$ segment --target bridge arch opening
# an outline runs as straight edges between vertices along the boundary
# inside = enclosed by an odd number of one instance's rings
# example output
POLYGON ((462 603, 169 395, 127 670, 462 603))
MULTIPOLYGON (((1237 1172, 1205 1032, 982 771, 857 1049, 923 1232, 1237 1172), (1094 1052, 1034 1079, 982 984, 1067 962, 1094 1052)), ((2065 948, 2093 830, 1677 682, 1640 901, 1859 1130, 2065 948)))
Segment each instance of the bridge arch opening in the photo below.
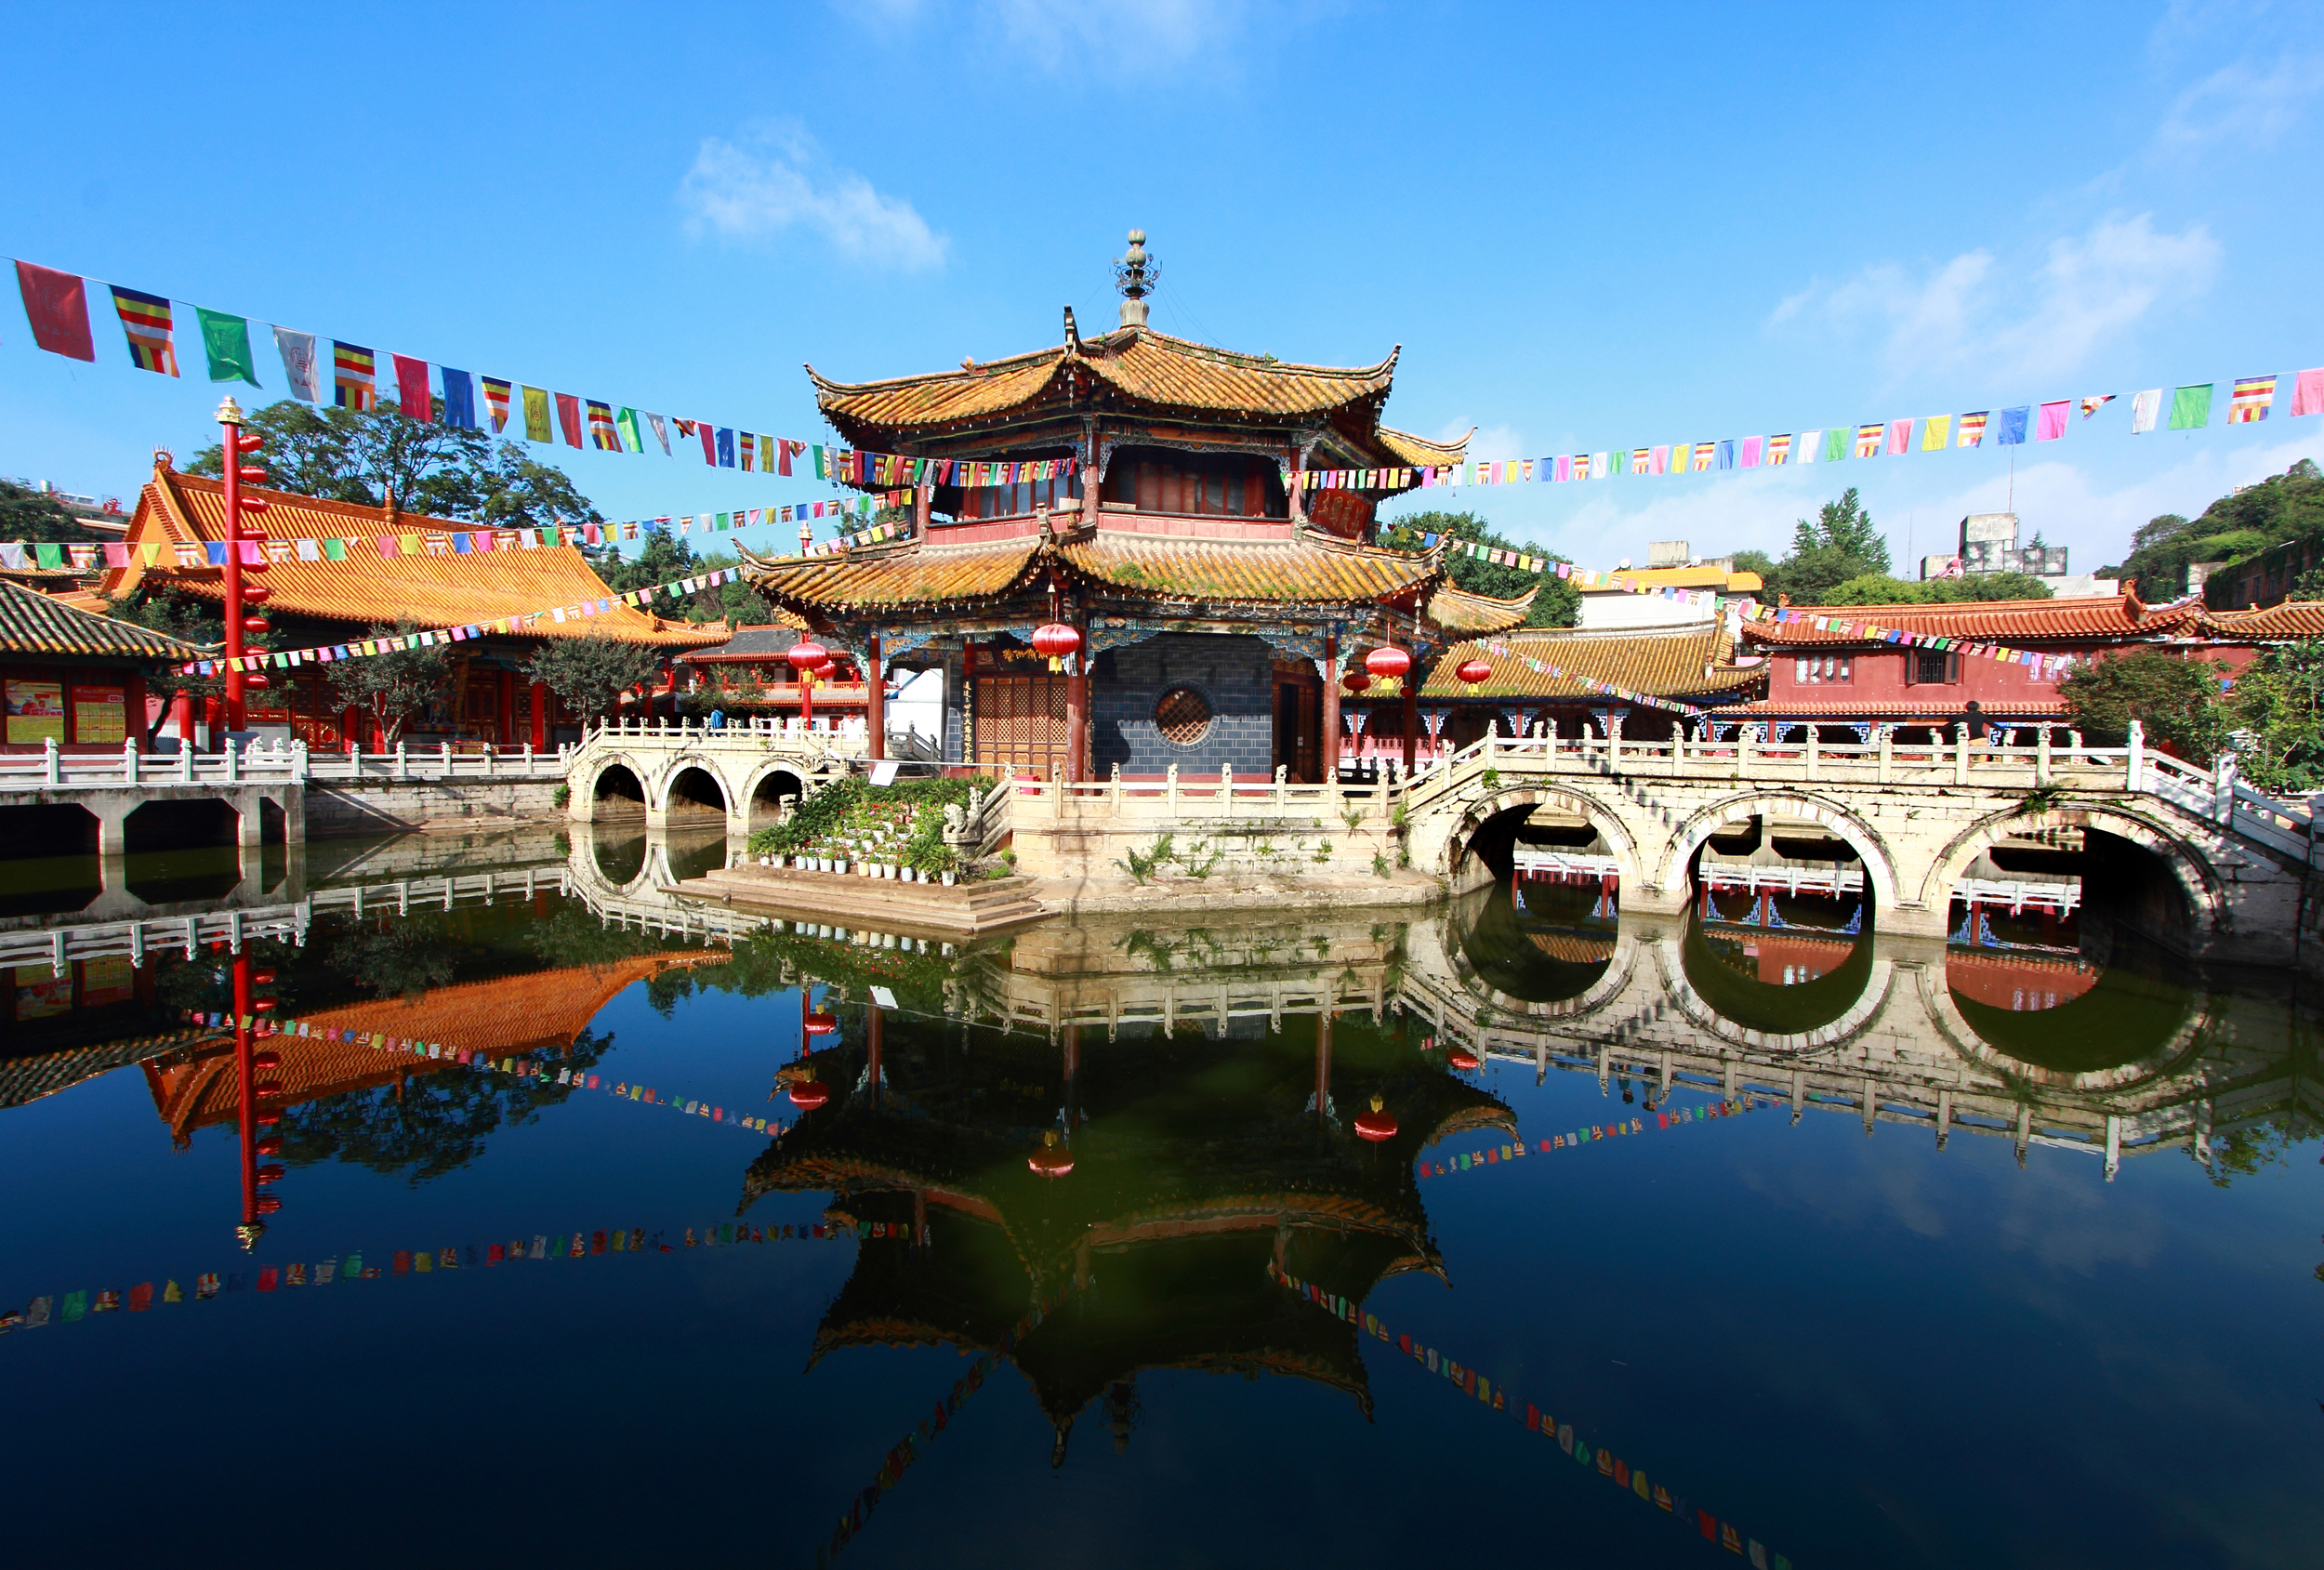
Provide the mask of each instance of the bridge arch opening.
POLYGON ((772 824, 797 809, 804 795, 804 782, 800 775, 789 770, 778 769, 763 774, 753 785, 747 804, 748 825, 753 829, 772 824))
POLYGON ((698 765, 690 765, 681 769, 670 779, 667 791, 665 811, 672 817, 699 817, 715 814, 722 818, 728 810, 724 787, 707 769, 698 765))
POLYGON ((83 909, 102 892, 99 856, 99 821, 83 807, 66 802, 0 808, 0 863, 6 863, 6 877, 0 877, 0 916, 31 916, 67 913, 83 909))
POLYGON ((1618 900, 1621 880, 1638 871, 1635 847, 1620 823, 1582 796, 1547 787, 1523 787, 1497 791, 1469 808, 1446 847, 1445 871, 1456 893, 1497 884, 1512 885, 1524 891, 1514 897, 1518 905, 1554 888, 1588 890, 1594 904, 1602 898, 1609 919, 1618 900))
POLYGON ((1723 922, 1774 930, 1792 930, 1850 937, 1871 931, 1878 909, 1897 900, 1893 860, 1877 832, 1839 805, 1813 796, 1778 794, 1739 797, 1702 808, 1675 828, 1658 884, 1670 894, 1691 895, 1697 920, 1714 927, 1723 922))
POLYGON ((1988 820, 1956 839, 1933 867, 1924 898, 1931 908, 1944 903, 1949 944, 1965 950, 2064 957, 2100 955, 2122 933, 2182 952, 2192 950, 2215 911, 2217 895, 2210 870, 2185 846, 2132 814, 2080 808, 1988 820))
POLYGON ((643 784, 637 773, 626 764, 614 762, 601 770, 592 784, 591 790, 596 811, 601 814, 614 815, 633 811, 642 815, 646 806, 646 795, 643 784))
POLYGON ((1604 977, 1616 955, 1620 933, 1612 894, 1578 886, 1546 885, 1517 880, 1473 891, 1459 901, 1451 917, 1463 958, 1477 981, 1499 997, 1527 1004, 1558 1004, 1584 996, 1604 977))

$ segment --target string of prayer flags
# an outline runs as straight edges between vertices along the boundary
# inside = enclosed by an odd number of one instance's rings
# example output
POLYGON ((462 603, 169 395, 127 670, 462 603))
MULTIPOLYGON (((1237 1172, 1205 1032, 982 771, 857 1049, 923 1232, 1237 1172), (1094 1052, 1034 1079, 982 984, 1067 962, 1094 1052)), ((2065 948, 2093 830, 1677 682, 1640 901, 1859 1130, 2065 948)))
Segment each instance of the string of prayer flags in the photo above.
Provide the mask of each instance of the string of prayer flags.
MULTIPOLYGON (((1422 1180, 1449 1176, 1539 1154, 1548 1154, 1649 1131, 1642 1117, 1633 1117, 1608 1124, 1586 1127, 1541 1139, 1530 1149, 1523 1141, 1419 1161, 1416 1165, 1416 1177, 1422 1180)), ((1749 1095, 1654 1114, 1657 1132, 1710 1119, 1742 1115, 1776 1103, 1763 1098, 1749 1095)))
POLYGON ((1386 1322, 1352 1300, 1319 1284, 1295 1276, 1270 1259, 1264 1267, 1268 1280, 1291 1292, 1294 1296, 1397 1351, 1417 1366, 1445 1381, 1481 1409, 1523 1423, 1526 1431, 1554 1442, 1562 1452, 1651 1508, 1672 1517, 1677 1524, 1746 1560, 1753 1570, 1792 1570, 1789 1559, 1746 1536, 1738 1524, 1703 1509, 1603 1445, 1592 1446, 1570 1422, 1561 1423, 1537 1403, 1521 1401, 1506 1383, 1499 1383, 1473 1365, 1466 1365, 1407 1333, 1393 1331, 1386 1322))

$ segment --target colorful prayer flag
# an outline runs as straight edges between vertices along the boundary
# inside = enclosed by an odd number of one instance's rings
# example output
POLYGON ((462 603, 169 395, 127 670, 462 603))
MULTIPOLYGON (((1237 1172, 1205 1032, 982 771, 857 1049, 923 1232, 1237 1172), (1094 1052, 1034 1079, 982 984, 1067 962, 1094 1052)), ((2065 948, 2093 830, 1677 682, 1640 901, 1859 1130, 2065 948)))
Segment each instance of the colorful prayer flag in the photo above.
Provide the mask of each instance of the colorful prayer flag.
POLYGON ((1912 422, 1910 418, 1895 419, 1888 423, 1886 451, 1890 455, 1902 455, 1911 452, 1911 439, 1912 422))
POLYGON ((666 455, 671 455, 671 449, 667 427, 664 416, 658 414, 648 413, 645 417, 666 455))
POLYGON ((1792 443, 1792 436, 1788 433, 1768 436, 1763 467, 1780 467, 1788 464, 1792 443))
POLYGON ((1644 474, 1659 471, 1658 468, 1654 467, 1654 451, 1648 448, 1638 448, 1631 454, 1629 472, 1635 474, 1644 474))
POLYGON ((2256 423, 2266 418, 2273 403, 2278 377, 2274 376, 2238 378, 2233 385, 2227 423, 2256 423))
POLYGON ((1875 422, 1861 425, 1856 429, 1855 436, 1854 455, 1860 457, 1878 455, 1886 432, 1885 423, 1875 422))
POLYGON ((255 376, 255 360, 250 347, 246 319, 196 306, 197 319, 204 343, 209 379, 214 382, 242 380, 256 388, 262 386, 255 376))
POLYGON ((737 467, 734 440, 735 432, 730 428, 720 428, 716 430, 715 448, 715 467, 731 468, 737 467))
POLYGON ((577 395, 554 393, 558 425, 567 445, 578 449, 584 447, 581 403, 577 395))
POLYGON ((2000 445, 2023 444, 2027 439, 2028 422, 2032 411, 2030 405, 2000 411, 1995 441, 2000 445))
POLYGON ((36 345, 46 351, 93 363, 95 355, 86 306, 84 281, 78 276, 20 260, 16 264, 21 298, 36 345))
POLYGON ((392 354, 390 358, 396 382, 399 411, 407 417, 422 423, 433 423, 433 406, 429 379, 428 362, 399 354, 392 354))
POLYGON ((374 407, 376 390, 375 356, 369 349, 334 340, 334 405, 360 412, 374 407))
POLYGON ((1921 452, 1944 451, 1948 445, 1951 432, 1951 417, 1948 414, 1922 417, 1921 423, 1921 438, 1919 447, 1921 452))
POLYGON ((2035 436, 2036 441, 2047 441, 2059 439, 2065 434, 2072 405, 2071 401, 2060 400, 2042 403, 2040 408, 2035 436))
POLYGON ((124 329, 130 359, 138 368, 173 376, 179 375, 174 350, 172 310, 169 299, 112 284, 111 291, 124 329))
POLYGON ((588 401, 588 425, 592 444, 600 450, 618 452, 623 450, 620 436, 614 425, 612 410, 605 402, 591 399, 588 401))
POLYGON ((633 453, 643 453, 642 437, 639 423, 639 413, 635 408, 624 406, 615 416, 615 424, 627 450, 633 453))
POLYGON ((2215 384, 2196 384, 2177 388, 2173 394, 2168 426, 2170 429, 2201 429, 2208 425, 2215 384))
MULTIPOLYGON (((469 430, 478 429, 474 401, 474 379, 470 373, 447 367, 438 367, 442 383, 444 408, 443 422, 449 429, 469 430)), ((506 397, 504 389, 501 418, 506 421, 506 397)))
POLYGON ((1706 472, 1710 467, 1715 454, 1715 442, 1706 441, 1694 443, 1689 472, 1706 472))
POLYGON ((1955 446, 1961 448, 1974 448, 1981 446, 1989 417, 1989 412, 1981 411, 1961 415, 1955 446))
POLYGON ((1822 456, 1824 461, 1841 461, 1849 457, 1850 433, 1848 428, 1832 428, 1827 432, 1822 456))
POLYGON ((1655 475, 1662 475, 1669 471, 1670 449, 1667 446, 1656 446, 1651 449, 1649 472, 1655 475))
POLYGON ((1711 468, 1720 470, 1732 470, 1736 466, 1735 442, 1733 439, 1726 439, 1715 442, 1711 468))
POLYGON ((2155 429, 2160 411, 2161 389, 2141 390, 2133 396, 2132 429, 2133 434, 2148 433, 2155 429))
POLYGON ((320 402, 320 382, 316 336, 278 326, 272 329, 274 341, 283 363, 289 389, 295 397, 309 402, 320 402))
POLYGON ((545 444, 554 441, 548 391, 529 386, 521 387, 527 440, 545 444))
POLYGON ((2087 419, 2105 404, 2115 400, 2118 395, 2110 394, 2084 396, 2080 402, 2080 410, 2083 418, 2087 419))

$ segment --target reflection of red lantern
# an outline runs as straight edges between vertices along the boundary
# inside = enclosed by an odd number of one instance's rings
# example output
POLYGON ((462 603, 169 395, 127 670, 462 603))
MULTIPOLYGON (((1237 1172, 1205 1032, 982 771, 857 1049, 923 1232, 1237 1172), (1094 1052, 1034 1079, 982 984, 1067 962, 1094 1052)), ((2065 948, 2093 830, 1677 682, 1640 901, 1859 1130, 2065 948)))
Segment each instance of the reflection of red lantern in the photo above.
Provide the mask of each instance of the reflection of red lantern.
POLYGON ((1353 1122, 1354 1130, 1358 1137, 1371 1142, 1382 1142, 1394 1138, 1398 1130, 1397 1121, 1384 1111, 1384 1101, 1379 1094, 1370 1098, 1369 1111, 1358 1114, 1353 1122))
POLYGON ((792 1081, 787 1094, 792 1102, 803 1111, 812 1111, 825 1105, 830 1097, 827 1088, 818 1080, 792 1081))
POLYGON ((1363 671, 1350 671, 1341 678, 1342 684, 1350 693, 1360 693, 1366 691, 1371 683, 1371 678, 1363 671))
POLYGON ((1072 1172, 1075 1163, 1071 1150, 1059 1144, 1056 1131, 1045 1130, 1043 1145, 1035 1151, 1028 1159, 1028 1167, 1034 1173, 1049 1178, 1061 1177, 1072 1172))
POLYGON ((803 1015, 803 1027, 806 1033, 812 1035, 825 1035, 838 1031, 839 1025, 835 1016, 826 1012, 817 1011, 803 1015))
POLYGON ((271 1070, 281 1067, 282 1060, 280 1053, 270 1049, 254 1053, 252 1061, 254 1068, 261 1070, 271 1070))
POLYGON ((1037 653, 1050 659, 1058 659, 1076 652, 1081 646, 1081 636, 1076 628, 1060 623, 1050 623, 1037 628, 1032 637, 1033 646, 1037 653))
POLYGON ((256 1142, 253 1149, 257 1154, 271 1157, 281 1154, 284 1147, 283 1140, 278 1136, 270 1136, 256 1142))
POLYGON ((1476 1054, 1464 1048, 1453 1047, 1448 1053, 1448 1062, 1455 1071, 1463 1073, 1473 1072, 1481 1066, 1481 1061, 1476 1054))
POLYGON ((1456 668, 1455 675, 1465 683, 1474 685, 1486 680, 1493 673, 1491 666, 1482 659, 1472 658, 1462 663, 1456 668))
POLYGON ((262 1215, 278 1213, 282 1208, 281 1198, 271 1195, 258 1197, 255 1206, 256 1212, 262 1215))
POLYGON ((1392 645, 1373 649, 1367 653, 1365 661, 1366 666, 1372 676, 1382 679, 1401 679, 1410 670, 1412 663, 1411 655, 1404 649, 1392 645))
POLYGON ((286 1174, 286 1168, 279 1164, 268 1164, 256 1169, 256 1181, 262 1184, 270 1184, 279 1181, 286 1174))
POLYGON ((284 1088, 281 1081, 270 1080, 259 1080, 255 1087, 255 1093, 261 1097, 270 1097, 278 1096, 284 1093, 284 1088))

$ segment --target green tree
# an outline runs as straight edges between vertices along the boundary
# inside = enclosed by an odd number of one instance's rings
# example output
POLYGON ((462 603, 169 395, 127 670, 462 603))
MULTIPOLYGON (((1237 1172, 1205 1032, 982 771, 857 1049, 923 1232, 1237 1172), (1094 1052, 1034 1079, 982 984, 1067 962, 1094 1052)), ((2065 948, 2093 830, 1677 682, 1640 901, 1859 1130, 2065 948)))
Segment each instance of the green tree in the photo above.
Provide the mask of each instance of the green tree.
POLYGON ((112 537, 94 533, 82 526, 66 508, 50 495, 9 481, 0 480, 0 542, 87 543, 112 537))
POLYGON ((1764 581, 1775 569, 1775 561, 1766 552, 1753 549, 1736 552, 1732 558, 1733 567, 1735 572, 1756 574, 1764 581))
POLYGON ((2284 793, 2311 793, 2324 788, 2324 640, 2306 640, 2264 649, 2236 680, 2229 706, 2239 730, 2238 767, 2242 772, 2264 789, 2284 793))
MULTIPOLYGON (((208 649, 219 649, 225 640, 222 605, 167 587, 155 587, 156 579, 146 578, 127 595, 107 601, 109 615, 208 649)), ((222 677, 183 673, 175 664, 164 663, 147 666, 148 691, 166 700, 182 692, 198 700, 222 696, 226 687, 222 677)), ((253 652, 276 648, 281 636, 271 628, 268 632, 244 635, 244 648, 253 652)), ((165 701, 145 730, 145 745, 150 747, 169 718, 170 705, 165 701)))
MULTIPOLYGON (((375 717, 382 731, 386 747, 395 745, 411 716, 424 710, 442 690, 451 674, 442 644, 398 650, 337 662, 328 666, 328 682, 337 706, 361 707, 375 717)), ((374 624, 365 636, 370 640, 407 636, 422 629, 411 617, 403 615, 394 625, 374 624)))
POLYGON ((2144 647, 2075 668, 2059 686, 2072 721, 2094 745, 2120 745, 2126 742, 2131 719, 2141 719, 2149 745, 2159 745, 2185 760, 2208 767, 2227 743, 2229 714, 2221 700, 2221 664, 2183 659, 2155 648, 2144 647))
POLYGON ((2051 586, 2037 576, 2020 572, 2003 572, 1958 577, 1912 581, 1874 574, 1846 580, 1831 587, 1818 603, 1836 605, 1906 604, 1944 603, 2049 599, 2054 596, 2051 586))
MULTIPOLYGON (((518 442, 495 443, 483 433, 404 418, 391 399, 366 412, 317 407, 284 399, 250 415, 244 429, 265 438, 256 460, 268 470, 268 486, 302 495, 378 507, 391 486, 400 510, 503 527, 538 527, 556 521, 596 522, 603 519, 561 469, 536 462, 518 442)), ((215 444, 194 455, 187 472, 211 476, 222 474, 222 447, 215 444)))
POLYGON ((1513 599, 1538 587, 1525 624, 1529 627, 1572 627, 1578 622, 1580 597, 1570 582, 1555 575, 1553 566, 1566 558, 1536 545, 1519 545, 1493 530, 1487 521, 1473 513, 1428 510, 1382 523, 1380 543, 1392 548, 1416 552, 1422 549, 1421 536, 1432 534, 1538 557, 1552 565, 1537 574, 1459 553, 1447 554, 1446 569, 1455 586, 1467 592, 1496 599, 1513 599))
POLYGON ((1886 576, 1890 568, 1889 546, 1862 504, 1857 490, 1851 485, 1838 500, 1822 505, 1816 519, 1797 520, 1793 542, 1784 559, 1761 573, 1770 597, 1787 596, 1795 604, 1830 603, 1829 597, 1842 583, 1872 575, 1886 576))
MULTIPOLYGON (((615 591, 623 592, 670 583, 708 570, 690 546, 667 522, 657 521, 643 526, 636 554, 626 555, 614 544, 584 550, 601 577, 615 591)), ((652 613, 668 619, 696 619, 689 616, 690 598, 672 591, 654 594, 648 607, 652 613)))
POLYGON ((547 640, 524 667, 529 679, 542 682, 588 723, 614 710, 621 693, 652 677, 661 663, 657 652, 647 646, 614 641, 599 631, 584 637, 547 640))
POLYGON ((2216 499, 2193 521, 2171 513, 2155 518, 2133 534, 2131 553, 2119 566, 2103 569, 2103 575, 2129 577, 2142 599, 2152 603, 2176 599, 2187 592, 2189 564, 2200 561, 2237 562, 2291 539, 2324 547, 2324 473, 2313 460, 2302 458, 2281 474, 2216 499))

